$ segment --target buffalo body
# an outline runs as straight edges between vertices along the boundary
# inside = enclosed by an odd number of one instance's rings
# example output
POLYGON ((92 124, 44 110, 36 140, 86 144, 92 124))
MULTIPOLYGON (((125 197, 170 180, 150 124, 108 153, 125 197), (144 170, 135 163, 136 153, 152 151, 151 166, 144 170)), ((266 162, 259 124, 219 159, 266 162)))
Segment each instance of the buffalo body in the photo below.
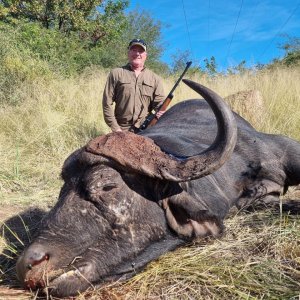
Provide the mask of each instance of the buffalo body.
POLYGON ((209 235, 216 236, 222 233, 224 219, 233 205, 242 208, 250 205, 257 201, 274 201, 290 187, 300 183, 300 144, 285 136, 265 134, 257 131, 245 120, 231 111, 216 94, 204 87, 190 81, 184 81, 203 96, 209 103, 203 100, 186 100, 174 106, 166 112, 156 125, 137 135, 127 132, 109 134, 92 140, 88 145, 74 152, 65 162, 62 172, 64 183, 57 203, 44 220, 43 227, 33 242, 21 255, 17 264, 18 277, 27 288, 48 287, 53 296, 64 296, 75 295, 92 285, 125 276, 129 276, 155 258, 195 238, 209 235))

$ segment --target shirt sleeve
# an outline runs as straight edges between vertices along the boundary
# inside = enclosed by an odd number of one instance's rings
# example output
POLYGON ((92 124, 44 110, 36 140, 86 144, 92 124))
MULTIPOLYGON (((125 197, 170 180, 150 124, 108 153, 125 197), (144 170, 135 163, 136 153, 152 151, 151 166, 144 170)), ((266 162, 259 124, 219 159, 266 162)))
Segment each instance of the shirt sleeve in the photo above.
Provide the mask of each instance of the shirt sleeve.
POLYGON ((108 76, 106 84, 104 89, 102 102, 103 114, 105 122, 111 129, 113 131, 115 131, 120 128, 115 117, 114 108, 114 103, 113 105, 114 99, 115 87, 116 83, 115 79, 113 75, 113 72, 110 72, 109 76, 108 76))

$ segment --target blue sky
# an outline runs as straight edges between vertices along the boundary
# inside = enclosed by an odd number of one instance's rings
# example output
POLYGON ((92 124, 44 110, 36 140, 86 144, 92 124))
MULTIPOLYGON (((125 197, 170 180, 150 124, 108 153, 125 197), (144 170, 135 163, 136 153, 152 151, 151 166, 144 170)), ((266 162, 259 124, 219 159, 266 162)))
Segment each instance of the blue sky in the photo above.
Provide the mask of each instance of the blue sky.
POLYGON ((189 51, 193 62, 203 66, 203 59, 214 56, 220 71, 224 70, 231 66, 235 66, 244 59, 249 67, 259 63, 267 63, 275 58, 282 57, 284 52, 277 46, 286 40, 280 35, 287 34, 293 37, 300 37, 300 0, 193 0, 147 0, 143 1, 131 0, 129 10, 138 9, 147 11, 153 19, 161 21, 163 25, 162 34, 166 49, 162 57, 163 61, 170 64, 173 55, 179 52, 189 51))

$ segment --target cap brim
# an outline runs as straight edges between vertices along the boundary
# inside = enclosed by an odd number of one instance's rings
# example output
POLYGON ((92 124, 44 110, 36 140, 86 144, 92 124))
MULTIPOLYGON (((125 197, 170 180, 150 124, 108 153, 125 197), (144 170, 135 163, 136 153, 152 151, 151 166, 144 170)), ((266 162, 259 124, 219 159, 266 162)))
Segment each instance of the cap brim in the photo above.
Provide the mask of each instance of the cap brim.
POLYGON ((132 43, 129 48, 130 50, 133 46, 137 45, 140 46, 146 51, 147 50, 146 46, 140 43, 136 42, 137 43, 132 43))

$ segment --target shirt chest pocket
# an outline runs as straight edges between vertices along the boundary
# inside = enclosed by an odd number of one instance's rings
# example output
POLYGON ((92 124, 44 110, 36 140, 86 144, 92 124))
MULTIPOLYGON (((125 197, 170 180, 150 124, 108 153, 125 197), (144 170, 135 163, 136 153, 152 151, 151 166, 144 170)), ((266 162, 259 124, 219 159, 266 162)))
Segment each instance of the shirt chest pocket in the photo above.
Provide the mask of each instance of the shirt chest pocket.
POLYGON ((152 99, 154 92, 154 82, 152 82, 154 81, 144 80, 142 84, 142 89, 141 91, 143 96, 148 97, 146 98, 150 98, 152 99))
POLYGON ((121 79, 123 80, 119 80, 116 91, 115 100, 119 100, 120 101, 124 99, 129 99, 133 92, 132 82, 131 84, 130 80, 123 79, 121 79))

